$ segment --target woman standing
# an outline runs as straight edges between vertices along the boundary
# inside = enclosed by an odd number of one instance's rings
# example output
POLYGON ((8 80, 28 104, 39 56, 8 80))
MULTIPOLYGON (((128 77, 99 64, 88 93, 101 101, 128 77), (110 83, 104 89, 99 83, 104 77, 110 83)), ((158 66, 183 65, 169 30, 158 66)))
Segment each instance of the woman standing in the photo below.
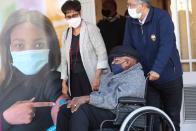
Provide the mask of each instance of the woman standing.
POLYGON ((108 63, 107 54, 104 43, 99 30, 96 26, 82 20, 81 17, 81 5, 79 1, 75 0, 73 1, 69 0, 65 2, 61 9, 64 14, 69 27, 68 29, 64 31, 63 36, 62 42, 61 59, 61 79, 63 79, 62 85, 63 87, 63 93, 68 96, 68 91, 69 89, 70 96, 73 97, 84 95, 88 95, 92 90, 98 90, 101 75, 104 69, 109 69, 108 63))

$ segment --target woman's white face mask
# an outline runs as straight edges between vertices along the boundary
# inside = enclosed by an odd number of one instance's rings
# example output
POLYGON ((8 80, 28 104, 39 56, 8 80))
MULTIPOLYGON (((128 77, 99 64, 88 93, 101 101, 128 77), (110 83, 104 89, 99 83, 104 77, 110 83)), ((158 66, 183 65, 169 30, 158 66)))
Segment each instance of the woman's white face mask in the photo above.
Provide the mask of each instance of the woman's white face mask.
POLYGON ((137 8, 130 8, 129 6, 128 11, 129 14, 132 18, 137 19, 141 18, 142 14, 141 12, 139 13, 137 13, 137 8))
POLYGON ((71 27, 76 28, 80 26, 81 22, 81 17, 79 15, 78 17, 69 19, 70 20, 67 20, 68 25, 71 27))

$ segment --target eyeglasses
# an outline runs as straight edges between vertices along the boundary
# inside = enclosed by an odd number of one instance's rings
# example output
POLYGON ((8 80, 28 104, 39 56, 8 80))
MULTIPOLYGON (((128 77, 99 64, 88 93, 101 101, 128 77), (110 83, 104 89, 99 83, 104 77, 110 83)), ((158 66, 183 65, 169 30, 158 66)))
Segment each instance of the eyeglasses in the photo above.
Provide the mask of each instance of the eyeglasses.
POLYGON ((78 17, 79 15, 79 13, 76 13, 71 15, 67 15, 66 14, 65 19, 69 19, 78 17))
POLYGON ((137 2, 139 3, 134 3, 130 4, 132 3, 127 3, 127 8, 137 8, 138 5, 143 4, 142 2, 137 2))
POLYGON ((122 64, 127 61, 127 60, 120 58, 114 58, 112 62, 112 64, 122 64))
POLYGON ((139 4, 127 4, 127 8, 136 8, 138 5, 139 4))

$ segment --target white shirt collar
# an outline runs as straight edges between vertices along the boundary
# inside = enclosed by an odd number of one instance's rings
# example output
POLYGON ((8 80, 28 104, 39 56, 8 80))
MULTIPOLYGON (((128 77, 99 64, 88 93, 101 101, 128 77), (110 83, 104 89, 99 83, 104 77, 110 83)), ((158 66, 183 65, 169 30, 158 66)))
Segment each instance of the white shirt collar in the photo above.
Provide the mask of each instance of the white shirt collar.
POLYGON ((149 10, 147 14, 142 21, 140 19, 139 21, 142 26, 145 22, 149 13, 149 10))

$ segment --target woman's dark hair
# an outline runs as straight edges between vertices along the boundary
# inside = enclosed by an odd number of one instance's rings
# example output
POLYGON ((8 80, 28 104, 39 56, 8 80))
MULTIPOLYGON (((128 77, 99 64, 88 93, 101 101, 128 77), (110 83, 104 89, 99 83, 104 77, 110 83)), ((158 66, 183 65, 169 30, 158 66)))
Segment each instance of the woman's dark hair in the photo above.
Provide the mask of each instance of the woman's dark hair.
POLYGON ((81 11, 81 3, 77 0, 69 0, 65 2, 61 8, 61 10, 64 14, 65 15, 72 10, 79 12, 81 11))
POLYGON ((1 56, 4 56, 3 52, 4 54, 3 48, 0 44, 0 86, 2 84, 3 80, 4 80, 6 75, 5 72, 5 65, 4 67, 2 62, 3 60, 2 61, 3 57, 1 56))
POLYGON ((3 52, 1 53, 2 57, 2 65, 4 70, 6 70, 6 75, 9 75, 10 70, 10 64, 12 63, 12 59, 10 50, 10 46, 11 42, 10 35, 14 27, 15 27, 20 24, 27 22, 31 22, 30 23, 44 32, 47 38, 47 40, 49 47, 49 62, 48 62, 50 70, 56 70, 60 64, 60 51, 59 42, 56 33, 52 24, 50 20, 45 16, 38 11, 19 10, 17 11, 16 11, 9 16, 2 30, 0 37, 0 45, 3 49, 3 52))

